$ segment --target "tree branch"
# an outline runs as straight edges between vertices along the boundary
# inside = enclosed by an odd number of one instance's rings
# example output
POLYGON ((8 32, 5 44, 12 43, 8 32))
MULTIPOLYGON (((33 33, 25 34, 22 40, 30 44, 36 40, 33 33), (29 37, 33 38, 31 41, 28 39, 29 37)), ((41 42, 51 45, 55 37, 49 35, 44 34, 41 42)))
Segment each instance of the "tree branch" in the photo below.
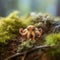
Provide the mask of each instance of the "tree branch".
POLYGON ((25 51, 20 53, 17 53, 5 59, 6 60, 8 60, 18 56, 23 56, 25 54, 32 53, 30 52, 35 51, 39 49, 47 48, 51 48, 51 46, 48 46, 45 45, 41 46, 37 46, 28 50, 25 51))

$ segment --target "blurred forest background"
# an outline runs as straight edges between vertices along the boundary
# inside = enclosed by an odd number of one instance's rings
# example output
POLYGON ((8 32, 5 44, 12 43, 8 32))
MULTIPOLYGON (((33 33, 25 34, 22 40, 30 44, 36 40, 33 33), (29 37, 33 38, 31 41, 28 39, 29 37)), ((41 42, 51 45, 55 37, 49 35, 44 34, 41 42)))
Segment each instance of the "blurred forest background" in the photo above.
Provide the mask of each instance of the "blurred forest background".
POLYGON ((42 13, 46 12, 56 16, 60 16, 60 0, 0 0, 0 16, 6 16, 7 15, 11 12, 16 10, 20 11, 22 15, 25 15, 31 12, 44 12, 42 13))

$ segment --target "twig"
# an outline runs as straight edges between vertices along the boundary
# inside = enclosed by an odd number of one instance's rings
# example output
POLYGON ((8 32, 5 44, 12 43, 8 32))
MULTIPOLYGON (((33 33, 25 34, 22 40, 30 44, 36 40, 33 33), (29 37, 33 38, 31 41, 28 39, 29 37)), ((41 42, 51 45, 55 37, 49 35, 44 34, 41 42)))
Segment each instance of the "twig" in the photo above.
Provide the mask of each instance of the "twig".
POLYGON ((27 54, 25 51, 23 58, 22 56, 22 60, 25 60, 25 58, 27 54))

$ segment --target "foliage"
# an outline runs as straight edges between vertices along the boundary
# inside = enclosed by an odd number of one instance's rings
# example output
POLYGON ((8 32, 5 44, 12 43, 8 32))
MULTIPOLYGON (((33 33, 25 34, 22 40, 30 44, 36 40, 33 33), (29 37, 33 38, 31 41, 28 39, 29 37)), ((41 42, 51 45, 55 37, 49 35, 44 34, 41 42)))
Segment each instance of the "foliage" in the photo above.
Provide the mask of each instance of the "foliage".
POLYGON ((45 44, 48 45, 52 46, 53 48, 54 49, 50 50, 51 52, 56 53, 60 53, 60 33, 53 33, 51 34, 47 36, 46 36, 45 40, 46 40, 45 44))
POLYGON ((17 13, 19 12, 14 12, 10 14, 6 17, 0 19, 0 42, 5 43, 6 43, 6 40, 9 40, 14 37, 18 34, 18 31, 20 27, 24 27, 25 26, 22 21, 18 16, 17 13))
POLYGON ((34 45, 35 41, 31 40, 27 40, 27 41, 21 43, 18 48, 17 52, 19 52, 27 50, 30 48, 32 48, 34 45))
POLYGON ((45 28, 49 26, 54 22, 55 18, 55 17, 47 13, 39 13, 37 14, 33 13, 31 14, 32 18, 32 24, 36 26, 37 27, 41 27, 45 29, 45 28), (46 25, 47 25, 47 26, 46 27, 46 25))
POLYGON ((31 23, 32 25, 32 17, 30 16, 24 16, 26 17, 22 17, 21 19, 23 23, 24 23, 26 27, 30 25, 31 23))

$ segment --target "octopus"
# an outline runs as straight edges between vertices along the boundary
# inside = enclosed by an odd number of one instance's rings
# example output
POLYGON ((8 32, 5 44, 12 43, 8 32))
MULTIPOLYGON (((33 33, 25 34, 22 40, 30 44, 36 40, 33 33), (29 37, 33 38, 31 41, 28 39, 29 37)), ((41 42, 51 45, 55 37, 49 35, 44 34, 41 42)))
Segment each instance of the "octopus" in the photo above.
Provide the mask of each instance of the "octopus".
POLYGON ((20 27, 19 32, 21 36, 25 36, 27 40, 28 39, 36 40, 36 35, 38 39, 40 37, 41 37, 43 31, 42 28, 38 28, 40 29, 36 28, 34 25, 30 25, 25 29, 21 28, 20 27))

